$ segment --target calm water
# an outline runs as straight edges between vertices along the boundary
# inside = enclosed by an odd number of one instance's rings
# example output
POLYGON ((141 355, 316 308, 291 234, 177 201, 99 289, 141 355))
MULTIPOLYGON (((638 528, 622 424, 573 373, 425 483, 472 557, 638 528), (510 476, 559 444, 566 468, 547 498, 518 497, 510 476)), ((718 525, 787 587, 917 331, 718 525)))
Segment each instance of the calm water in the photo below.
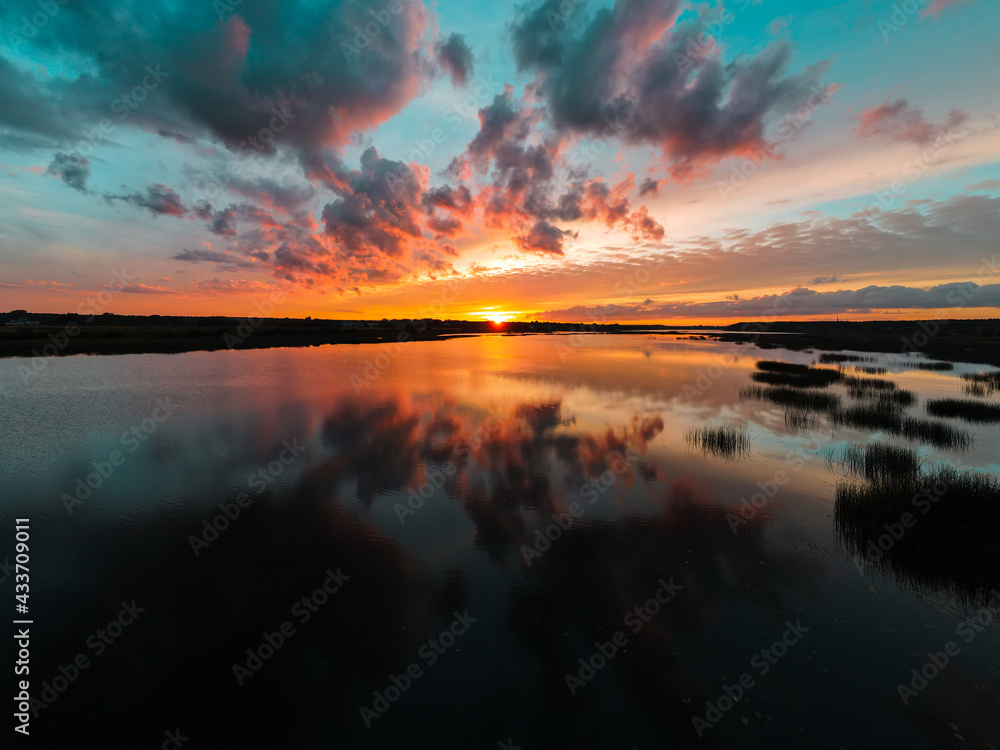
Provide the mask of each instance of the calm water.
MULTIPOLYGON (((1000 654, 995 603, 981 586, 933 559, 877 573, 853 563, 835 529, 835 487, 851 479, 829 458, 839 447, 887 436, 832 427, 821 417, 802 429, 788 427, 783 407, 738 398, 759 358, 813 363, 817 355, 668 337, 597 335, 469 338, 386 347, 368 346, 59 359, 24 384, 13 360, 0 361, 0 430, 4 484, 0 560, 13 558, 13 517, 31 518, 32 693, 47 699, 23 745, 36 747, 159 748, 178 728, 187 748, 686 748, 982 748, 1000 745, 1000 654), (689 428, 729 424, 749 429, 751 453, 737 459, 705 454, 685 439, 689 428), (905 705, 898 689, 951 641, 960 649, 905 705), (756 492, 759 510, 740 512, 756 492)), ((917 449, 924 464, 998 473, 998 429, 948 420, 976 436, 972 449, 950 450, 885 438, 917 449)), ((960 374, 985 368, 959 365, 949 372, 919 371, 888 354, 865 366, 889 367, 888 378, 917 395, 916 416, 927 398, 962 396, 960 374)), ((14 580, 0 583, 11 603, 14 580)))

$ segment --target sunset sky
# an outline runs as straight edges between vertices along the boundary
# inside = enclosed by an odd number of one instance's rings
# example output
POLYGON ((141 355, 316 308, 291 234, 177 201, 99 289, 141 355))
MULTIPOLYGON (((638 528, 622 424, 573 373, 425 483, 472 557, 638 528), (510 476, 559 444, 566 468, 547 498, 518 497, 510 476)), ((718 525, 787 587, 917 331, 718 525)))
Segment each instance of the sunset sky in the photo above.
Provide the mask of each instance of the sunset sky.
POLYGON ((255 315, 254 302, 284 292, 274 316, 349 318, 411 317, 696 322, 758 319, 775 311, 785 318, 994 317, 1000 304, 1000 9, 994 0, 727 0, 716 4, 658 0, 511 2, 380 0, 338 2, 11 0, 0 11, 0 311, 68 312, 108 290, 110 313, 255 315))

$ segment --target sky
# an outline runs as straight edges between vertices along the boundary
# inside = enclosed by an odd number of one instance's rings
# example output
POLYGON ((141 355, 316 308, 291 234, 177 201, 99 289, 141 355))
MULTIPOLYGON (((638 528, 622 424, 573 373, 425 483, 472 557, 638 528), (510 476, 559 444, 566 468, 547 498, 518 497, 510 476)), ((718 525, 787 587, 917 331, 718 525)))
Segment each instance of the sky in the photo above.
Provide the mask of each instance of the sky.
POLYGON ((668 0, 386 1, 172 0, 160 3, 88 0, 6 0, 0 14, 0 311, 69 312, 83 308, 128 314, 256 316, 264 306, 276 317, 482 319, 599 322, 718 323, 755 319, 1000 318, 1000 8, 994 0, 729 0, 712 4, 668 0))

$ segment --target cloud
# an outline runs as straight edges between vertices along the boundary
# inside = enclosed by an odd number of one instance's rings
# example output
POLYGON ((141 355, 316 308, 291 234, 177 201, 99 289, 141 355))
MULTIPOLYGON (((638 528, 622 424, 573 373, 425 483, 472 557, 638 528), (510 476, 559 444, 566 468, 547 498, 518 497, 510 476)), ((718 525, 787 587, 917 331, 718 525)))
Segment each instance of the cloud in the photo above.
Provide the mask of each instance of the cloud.
POLYGON ((553 15, 561 17, 563 0, 542 0, 522 7, 512 29, 516 61, 521 71, 536 73, 537 94, 545 103, 548 120, 558 132, 581 136, 611 138, 630 145, 650 145, 660 150, 671 172, 678 177, 689 177, 727 157, 769 151, 764 122, 798 109, 812 96, 822 103, 831 89, 819 84, 828 63, 809 66, 795 74, 787 73, 792 52, 786 42, 776 42, 755 57, 742 57, 725 64, 717 46, 702 39, 702 25, 695 21, 678 25, 678 17, 685 5, 680 1, 616 0, 612 8, 597 9, 584 24, 552 23, 553 15))
POLYGON ((461 34, 453 33, 443 42, 438 42, 435 48, 438 63, 451 77, 456 86, 465 86, 468 80, 473 75, 473 63, 474 57, 472 51, 461 34))
POLYGON ((539 220, 531 228, 529 232, 516 238, 517 245, 522 251, 558 255, 564 255, 563 244, 564 237, 571 234, 568 230, 561 230, 543 220, 539 220))
POLYGON ((213 250, 194 250, 186 249, 172 258, 175 260, 190 262, 206 262, 213 263, 221 267, 233 269, 244 268, 251 268, 255 265, 251 260, 235 257, 229 253, 213 250))
POLYGON ((174 190, 161 183, 157 183, 147 188, 145 193, 135 193, 120 195, 105 195, 107 201, 120 200, 147 209, 155 215, 166 215, 179 217, 187 214, 187 210, 174 190))
POLYGON ((57 177, 68 186, 82 193, 88 193, 86 183, 90 173, 90 161, 78 154, 69 154, 57 151, 47 169, 47 173, 57 177))
POLYGON ((140 283, 136 283, 117 288, 116 290, 124 293, 139 294, 172 294, 174 290, 164 287, 156 286, 152 286, 140 283))
POLYGON ((651 178, 645 178, 640 186, 639 195, 641 197, 648 194, 654 195, 654 196, 658 194, 660 185, 659 181, 651 178))
POLYGON ((590 179, 562 161, 562 139, 537 132, 543 113, 536 108, 521 105, 514 99, 512 87, 508 86, 491 103, 479 110, 480 129, 467 146, 465 153, 453 160, 445 173, 453 179, 479 177, 487 179, 487 185, 475 195, 487 227, 516 233, 515 242, 520 249, 532 252, 562 253, 563 238, 574 234, 556 227, 553 222, 601 222, 610 229, 624 228, 637 238, 657 240, 663 237, 663 229, 643 208, 633 211, 627 195, 635 187, 632 175, 613 187, 598 179, 590 179))
POLYGON ((936 125, 928 121, 922 110, 909 104, 906 99, 899 98, 892 102, 887 99, 879 105, 861 110, 854 118, 860 123, 852 131, 856 137, 867 138, 878 136, 891 140, 924 144, 932 141, 944 133, 955 129, 967 119, 966 114, 957 109, 951 110, 942 125, 936 125))
POLYGON ((967 189, 969 192, 978 191, 995 191, 1000 189, 1000 180, 994 179, 987 180, 984 180, 968 187, 967 189))
MULTIPOLYGON (((110 3, 88 3, 51 16, 44 32, 31 39, 33 50, 66 70, 83 69, 79 74, 38 77, 0 58, 0 99, 5 100, 0 126, 41 143, 70 143, 83 139, 79 123, 110 119, 115 127, 138 127, 182 143, 206 138, 233 150, 246 149, 250 137, 264 144, 263 153, 285 146, 307 157, 326 147, 341 147, 356 133, 371 129, 401 110, 420 90, 421 83, 434 75, 427 48, 430 25, 426 6, 416 0, 399 0, 393 13, 379 0, 359 0, 331 5, 292 0, 278 4, 242 3, 225 19, 195 0, 183 0, 158 8, 131 3, 125 11, 110 3), (357 27, 376 26, 378 31, 366 44, 356 45, 357 27), (138 88, 146 89, 142 100, 122 97, 138 88), (284 112, 287 122, 275 117, 284 112)), ((13 0, 7 5, 12 17, 31 16, 39 7, 30 0, 13 0)))
POLYGON ((1000 284, 980 286, 972 282, 941 284, 927 289, 899 286, 870 286, 854 290, 819 292, 806 288, 798 288, 778 294, 743 297, 732 295, 725 299, 708 302, 670 302, 650 305, 648 300, 638 305, 617 305, 594 307, 582 305, 539 313, 540 319, 572 322, 597 319, 628 320, 663 320, 690 318, 758 319, 765 317, 805 317, 836 314, 858 314, 897 310, 912 310, 959 309, 967 307, 1000 307, 1000 284))

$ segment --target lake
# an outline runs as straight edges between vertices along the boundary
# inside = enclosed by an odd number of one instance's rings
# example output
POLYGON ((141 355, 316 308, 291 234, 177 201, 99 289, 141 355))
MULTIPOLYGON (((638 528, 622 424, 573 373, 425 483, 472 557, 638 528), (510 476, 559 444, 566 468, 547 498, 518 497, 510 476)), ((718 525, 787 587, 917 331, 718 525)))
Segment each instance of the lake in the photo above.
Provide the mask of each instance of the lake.
POLYGON ((55 359, 25 381, 13 359, 0 361, 4 492, 0 554, 6 602, 14 602, 14 518, 30 518, 32 746, 116 748, 622 748, 984 748, 1000 745, 996 509, 948 472, 990 480, 1000 474, 997 424, 926 415, 927 400, 963 398, 968 376, 987 368, 963 364, 927 369, 901 354, 829 356, 659 335, 496 336, 412 343, 55 359), (909 500, 914 454, 921 474, 945 480, 944 490, 909 500), (881 417, 857 410, 890 392, 913 394, 880 401, 881 417), (729 426, 738 432, 735 444, 697 429, 729 426), (865 454, 871 445, 912 450, 865 454))

